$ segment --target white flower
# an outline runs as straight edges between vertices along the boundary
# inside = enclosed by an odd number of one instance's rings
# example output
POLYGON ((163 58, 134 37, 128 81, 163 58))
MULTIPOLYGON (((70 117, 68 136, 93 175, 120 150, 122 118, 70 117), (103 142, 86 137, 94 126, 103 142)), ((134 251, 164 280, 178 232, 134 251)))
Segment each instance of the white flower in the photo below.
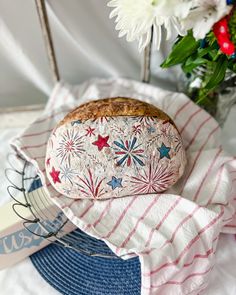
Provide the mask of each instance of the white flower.
POLYGON ((180 20, 187 17, 192 6, 193 1, 189 0, 112 0, 107 5, 114 8, 110 15, 111 18, 116 16, 116 29, 119 30, 119 37, 126 35, 127 41, 139 40, 139 49, 143 50, 151 40, 151 31, 153 26, 153 42, 155 47, 159 49, 161 41, 161 28, 164 27, 167 32, 167 39, 169 39, 174 31, 183 36, 186 31, 181 28, 180 20))
POLYGON ((183 19, 181 23, 186 30, 193 29, 193 34, 196 39, 203 39, 210 30, 212 29, 213 25, 223 17, 229 13, 232 8, 233 7, 226 4, 226 0, 194 0, 193 3, 193 7, 187 17, 183 19))

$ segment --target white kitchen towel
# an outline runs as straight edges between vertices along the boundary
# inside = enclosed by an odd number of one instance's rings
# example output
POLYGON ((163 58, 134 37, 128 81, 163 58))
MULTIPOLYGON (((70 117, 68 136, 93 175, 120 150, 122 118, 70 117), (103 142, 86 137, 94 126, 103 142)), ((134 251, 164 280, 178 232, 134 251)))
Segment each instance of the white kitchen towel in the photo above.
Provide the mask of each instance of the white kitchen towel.
POLYGON ((213 118, 182 94, 170 92, 152 86, 129 80, 119 79, 99 80, 95 79, 78 86, 70 86, 63 83, 57 84, 50 98, 44 113, 17 138, 13 142, 13 146, 28 160, 37 167, 45 188, 56 204, 60 206, 69 219, 81 229, 93 236, 104 240, 115 253, 125 259, 138 254, 141 263, 142 281, 142 295, 153 294, 197 294, 206 288, 210 274, 215 262, 214 257, 220 232, 236 234, 236 160, 225 153, 220 145, 221 130, 213 118), (182 136, 187 155, 188 163, 184 176, 176 185, 163 194, 133 196, 117 199, 110 199, 101 201, 85 200, 71 200, 57 193, 46 178, 44 165, 47 140, 52 130, 61 119, 74 107, 89 100, 117 96, 132 97, 152 103, 167 113, 174 121, 182 136))

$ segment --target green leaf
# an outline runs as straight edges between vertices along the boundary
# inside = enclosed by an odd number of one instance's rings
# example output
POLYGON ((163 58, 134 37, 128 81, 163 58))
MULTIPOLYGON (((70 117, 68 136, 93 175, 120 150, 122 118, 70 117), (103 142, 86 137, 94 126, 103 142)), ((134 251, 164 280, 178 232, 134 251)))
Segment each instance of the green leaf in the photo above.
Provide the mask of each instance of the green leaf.
POLYGON ((209 54, 214 62, 215 61, 219 58, 218 57, 222 54, 218 49, 211 49, 211 52, 210 50, 209 54))
POLYGON ((228 68, 235 73, 236 73, 236 63, 234 59, 230 59, 229 61, 228 68))
POLYGON ((215 35, 212 30, 207 36, 206 38, 209 44, 209 46, 215 46, 213 45, 217 44, 217 40, 215 35))
POLYGON ((195 40, 195 39, 192 34, 193 33, 189 33, 189 34, 182 38, 180 41, 175 44, 172 50, 172 51, 167 58, 162 64, 161 67, 164 68, 170 67, 175 65, 183 63, 184 61, 196 51, 200 44, 200 42, 195 40))
POLYGON ((207 63, 207 59, 206 59, 199 57, 195 57, 197 58, 190 56, 183 65, 182 68, 185 73, 191 73, 193 69, 197 68, 199 66, 207 63))
POLYGON ((209 51, 210 53, 212 49, 210 48, 212 47, 207 46, 209 47, 203 48, 199 48, 198 51, 198 56, 200 57, 204 57, 209 54, 209 51))
POLYGON ((209 90, 213 89, 219 85, 224 79, 225 75, 228 65, 228 61, 226 56, 225 55, 221 55, 217 61, 217 62, 214 63, 213 72, 213 73, 205 87, 205 89, 209 90))

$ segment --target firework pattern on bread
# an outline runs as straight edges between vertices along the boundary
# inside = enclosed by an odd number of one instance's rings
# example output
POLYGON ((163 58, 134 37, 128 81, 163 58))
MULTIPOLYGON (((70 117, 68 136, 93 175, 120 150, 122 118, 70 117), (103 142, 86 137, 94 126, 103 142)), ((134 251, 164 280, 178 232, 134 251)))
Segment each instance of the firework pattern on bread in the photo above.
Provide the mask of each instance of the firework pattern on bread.
POLYGON ((179 132, 170 117, 155 106, 134 99, 118 97, 93 101, 82 105, 71 112, 63 119, 53 131, 48 142, 45 166, 48 179, 57 191, 70 198, 85 198, 94 199, 115 198, 141 194, 160 193, 171 187, 183 174, 186 162, 185 152, 179 132))

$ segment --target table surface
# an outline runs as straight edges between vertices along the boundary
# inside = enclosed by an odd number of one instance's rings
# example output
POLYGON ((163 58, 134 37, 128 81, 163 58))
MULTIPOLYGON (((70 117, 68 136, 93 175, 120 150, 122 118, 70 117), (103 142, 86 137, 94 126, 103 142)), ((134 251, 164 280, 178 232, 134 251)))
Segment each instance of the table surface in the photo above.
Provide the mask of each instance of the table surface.
MULTIPOLYGON (((39 295, 43 294, 52 295, 60 294, 44 281, 33 266, 29 258, 16 265, 0 272, 0 295, 39 295)), ((216 255, 216 264, 213 270, 209 286, 204 294, 209 295, 236 295, 236 276, 235 272, 236 258, 236 237, 233 235, 221 235, 216 255)), ((4 110, 0 109, 1 116, 0 127, 0 156, 2 160, 2 164, 0 170, 0 177, 2 181, 0 188, 0 206, 9 200, 6 189, 8 184, 4 174, 4 170, 8 165, 6 160, 6 156, 10 151, 9 141, 20 132, 42 112, 42 106, 30 107, 26 109, 12 109, 4 110)), ((236 112, 236 106, 234 106, 223 129, 222 138, 224 149, 236 156, 236 134, 235 130, 236 112)))

